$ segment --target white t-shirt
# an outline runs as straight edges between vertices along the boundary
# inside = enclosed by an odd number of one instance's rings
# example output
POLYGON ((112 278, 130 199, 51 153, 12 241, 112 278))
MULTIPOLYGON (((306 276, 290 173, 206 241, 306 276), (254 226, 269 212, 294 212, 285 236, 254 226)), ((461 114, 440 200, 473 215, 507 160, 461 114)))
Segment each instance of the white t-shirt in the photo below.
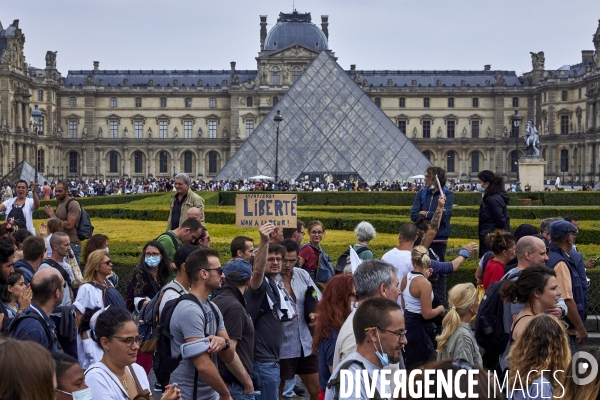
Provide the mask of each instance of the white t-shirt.
MULTIPOLYGON (((399 250, 396 248, 394 248, 389 251, 383 255, 382 260, 392 265, 396 268, 397 272, 397 277, 400 284, 403 279, 409 272, 413 270, 411 259, 411 252, 407 250, 399 250)), ((401 308, 402 306, 402 300, 400 296, 399 296, 397 301, 401 308)))
POLYGON ((98 288, 91 284, 82 284, 78 290, 77 296, 73 306, 83 314, 87 308, 92 309, 98 307, 102 308, 104 306, 103 297, 103 293, 102 289, 98 288))
MULTIPOLYGON (((27 229, 32 235, 36 235, 35 229, 33 223, 33 199, 29 198, 26 198, 22 210, 26 220, 27 229)), ((2 204, 6 207, 5 216, 5 220, 7 220, 10 213, 13 207, 13 204, 17 201, 18 197, 14 197, 5 201, 2 204)))
MULTIPOLYGON (((60 305, 64 307, 69 307, 72 305, 71 300, 71 291, 69 286, 67 286, 64 291, 62 303, 60 305)), ((71 282, 75 279, 70 265, 64 262, 59 263, 62 267, 68 274, 70 278, 71 282)), ((53 268, 50 264, 42 263, 39 268, 38 271, 48 268, 53 268)))
MULTIPOLYGON (((97 362, 90 366, 85 373, 85 381, 87 385, 91 390, 94 399, 111 400, 129 400, 129 397, 119 378, 115 375, 101 362, 97 362)), ((139 365, 135 363, 131 365, 139 382, 142 390, 146 389, 150 390, 150 387, 145 370, 139 365)), ((126 372, 130 373, 129 368, 126 368, 126 372)))

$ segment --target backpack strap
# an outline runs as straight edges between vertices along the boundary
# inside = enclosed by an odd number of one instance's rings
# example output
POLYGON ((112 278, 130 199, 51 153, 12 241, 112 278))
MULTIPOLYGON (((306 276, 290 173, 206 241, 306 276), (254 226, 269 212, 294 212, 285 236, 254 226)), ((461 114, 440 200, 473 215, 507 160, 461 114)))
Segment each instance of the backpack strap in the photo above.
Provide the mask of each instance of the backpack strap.
POLYGON ((49 345, 48 349, 50 352, 55 341, 55 338, 52 334, 45 320, 35 311, 31 312, 30 312, 18 314, 13 320, 7 330, 6 333, 7 336, 12 336, 18 324, 23 320, 28 318, 32 318, 38 321, 41 325, 47 337, 49 345))
MULTIPOLYGON (((360 365, 362 369, 366 369, 361 361, 357 360, 351 360, 344 361, 338 370, 337 374, 334 378, 333 375, 330 380, 327 382, 326 387, 330 389, 335 388, 334 395, 334 400, 340 400, 340 385, 341 381, 340 376, 340 371, 343 369, 348 369, 348 367, 354 363, 356 363, 360 365)), ((382 400, 382 399, 376 387, 374 395, 373 400, 382 400)), ((370 376, 367 372, 367 374, 369 381, 369 385, 372 386, 372 381, 370 376)))
POLYGON ((154 320, 155 326, 159 326, 160 314, 159 316, 160 305, 162 302, 162 300, 166 291, 171 290, 177 292, 181 297, 184 293, 184 292, 172 287, 166 287, 161 293, 158 301, 156 304, 154 312, 154 320))
MULTIPOLYGON (((70 203, 75 200, 72 196, 67 202, 65 206, 65 211, 67 215, 67 219, 68 217, 68 212, 70 203)), ((81 216, 80 214, 80 216, 75 224, 75 228, 77 229, 78 228, 81 216)))
POLYGON ((176 250, 180 247, 180 245, 175 235, 172 231, 167 231, 157 237, 157 239, 164 235, 166 235, 170 237, 176 250))
POLYGON ((72 285, 70 277, 68 273, 61 264, 49 258, 46 259, 41 262, 45 263, 58 270, 58 271, 61 275, 69 287, 72 288, 72 285))

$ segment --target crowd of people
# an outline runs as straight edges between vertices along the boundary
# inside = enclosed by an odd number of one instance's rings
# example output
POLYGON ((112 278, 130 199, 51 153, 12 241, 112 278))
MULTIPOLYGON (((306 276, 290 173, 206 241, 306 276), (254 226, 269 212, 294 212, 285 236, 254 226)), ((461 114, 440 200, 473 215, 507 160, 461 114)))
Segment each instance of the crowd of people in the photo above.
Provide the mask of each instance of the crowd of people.
MULTIPOLYGON (((312 400, 340 398, 341 370, 368 372, 357 376, 359 386, 350 399, 385 398, 383 391, 393 393, 396 383, 383 381, 380 371, 423 370, 453 371, 478 369, 476 394, 481 398, 537 399, 563 395, 567 398, 599 398, 600 380, 584 386, 573 385, 569 362, 576 350, 587 351, 600 362, 598 349, 586 348, 587 268, 595 267, 595 259, 585 261, 577 250, 578 220, 574 217, 543 219, 540 228, 523 224, 512 232, 507 210, 509 201, 502 178, 491 171, 481 171, 476 189, 483 192, 477 241, 466 241, 456 257, 446 260, 454 194, 442 168, 429 167, 413 202, 410 219, 399 226, 398 244, 377 260, 369 246, 377 231, 367 220, 355 227, 356 241, 351 247, 362 263, 356 267, 343 254, 336 266, 326 251, 326 227, 321 221, 297 222, 296 228, 280 228, 268 223, 258 227, 259 243, 244 235, 230 238, 230 260, 222 266, 204 221, 204 203, 186 174, 175 175, 166 232, 144 246, 124 294, 115 289, 119 278, 112 269, 108 236, 100 233, 87 237, 77 230, 83 210, 71 196, 73 182, 58 182, 51 188, 58 205, 43 207, 49 219, 35 232, 31 215, 40 204, 34 183, 16 182, 16 197, 6 199, 0 207, 8 221, 0 227, 0 347, 0 399, 196 399, 277 400, 306 395, 312 400), (481 260, 473 281, 448 288, 446 278, 473 256, 481 260), (489 388, 499 383, 486 370, 508 379, 510 388, 490 395, 489 388), (152 370, 157 382, 151 385, 152 370)), ((438 385, 424 378, 414 385, 438 385)))

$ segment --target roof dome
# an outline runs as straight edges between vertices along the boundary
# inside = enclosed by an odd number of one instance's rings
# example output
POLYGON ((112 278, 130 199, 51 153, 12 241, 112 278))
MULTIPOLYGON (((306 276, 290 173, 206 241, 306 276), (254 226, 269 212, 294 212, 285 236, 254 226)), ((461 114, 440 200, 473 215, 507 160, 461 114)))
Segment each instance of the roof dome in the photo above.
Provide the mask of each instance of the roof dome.
POLYGON ((280 13, 277 23, 268 33, 265 43, 264 50, 277 50, 296 43, 303 45, 316 50, 328 50, 328 43, 327 38, 321 29, 311 22, 311 18, 310 13, 301 14, 296 11, 290 14, 280 13))

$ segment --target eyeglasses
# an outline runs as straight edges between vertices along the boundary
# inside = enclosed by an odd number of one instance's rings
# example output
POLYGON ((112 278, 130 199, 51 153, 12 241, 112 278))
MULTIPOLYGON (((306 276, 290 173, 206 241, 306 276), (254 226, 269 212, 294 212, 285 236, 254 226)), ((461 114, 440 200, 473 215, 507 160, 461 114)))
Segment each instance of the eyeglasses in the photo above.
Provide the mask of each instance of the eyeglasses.
POLYGON ((398 340, 400 340, 406 336, 407 330, 403 330, 402 332, 390 331, 392 330, 385 329, 378 327, 368 327, 364 329, 365 331, 365 332, 370 330, 371 329, 376 328, 382 331, 388 332, 393 334, 397 336, 398 338, 398 340))
POLYGON ((305 234, 305 232, 303 231, 298 231, 298 233, 304 236, 305 234))
POLYGON ((220 276, 223 272, 223 268, 221 267, 219 268, 204 268, 204 270, 209 271, 217 271, 217 272, 220 276))
POLYGON ((100 264, 105 264, 109 265, 113 263, 111 261, 110 259, 108 260, 103 262, 100 264))
POLYGON ((282 262, 282 258, 280 257, 270 257, 266 259, 268 260, 267 261, 271 263, 275 262, 280 263, 282 262))
POLYGON ((145 253, 145 256, 150 257, 156 257, 162 255, 159 253, 145 253))
POLYGON ((143 338, 145 338, 141 335, 139 335, 135 337, 128 337, 112 336, 119 339, 120 339, 125 343, 127 347, 131 347, 135 341, 139 347, 143 341, 143 338))

